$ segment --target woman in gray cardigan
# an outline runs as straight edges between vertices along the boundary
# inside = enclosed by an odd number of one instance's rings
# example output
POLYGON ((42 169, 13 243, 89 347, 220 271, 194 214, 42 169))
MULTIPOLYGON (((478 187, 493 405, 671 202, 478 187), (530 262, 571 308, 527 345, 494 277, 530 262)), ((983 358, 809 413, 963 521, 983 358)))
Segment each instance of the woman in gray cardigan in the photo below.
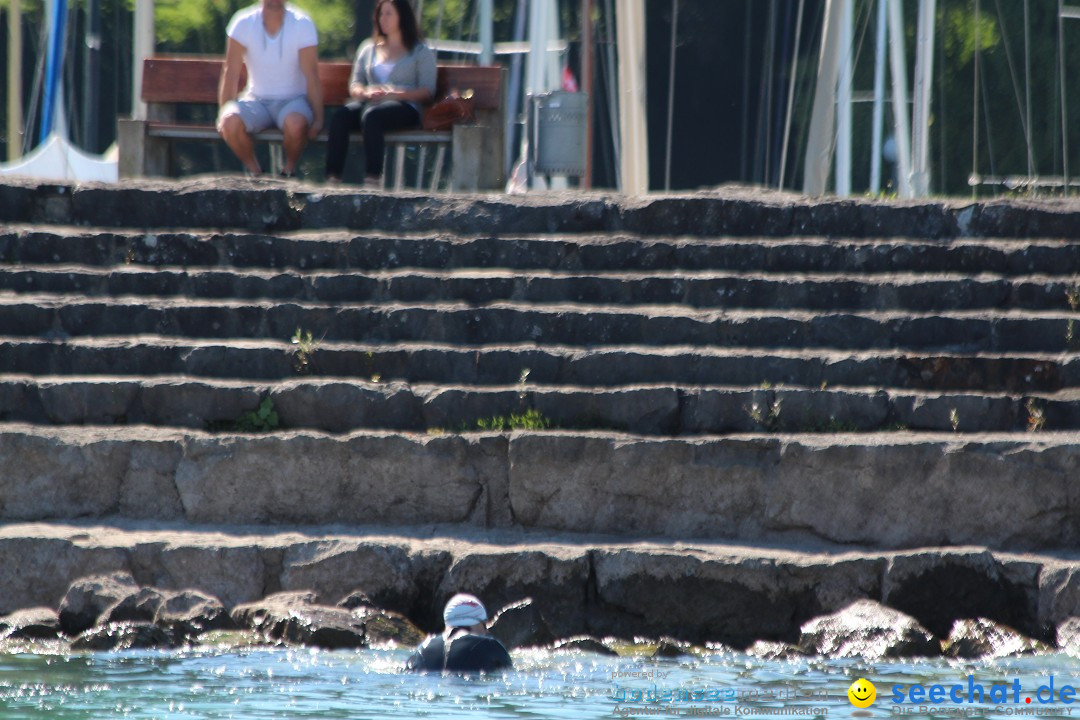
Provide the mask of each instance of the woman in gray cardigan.
POLYGON ((373 22, 373 37, 361 44, 354 62, 350 86, 351 102, 337 111, 330 124, 326 164, 327 182, 340 182, 344 170, 350 133, 359 127, 363 131, 366 166, 365 186, 381 187, 385 145, 384 136, 387 131, 417 126, 421 121, 422 106, 433 99, 436 82, 436 68, 434 52, 422 43, 416 18, 409 0, 379 0, 375 6, 373 22))

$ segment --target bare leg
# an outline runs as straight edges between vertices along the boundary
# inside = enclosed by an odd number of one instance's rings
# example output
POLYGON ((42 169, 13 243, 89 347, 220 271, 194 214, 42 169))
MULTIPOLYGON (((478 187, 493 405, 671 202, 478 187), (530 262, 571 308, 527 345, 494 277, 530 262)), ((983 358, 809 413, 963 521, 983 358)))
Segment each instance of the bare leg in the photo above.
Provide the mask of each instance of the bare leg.
POLYGON ((255 156, 254 141, 247 132, 243 122, 239 115, 228 115, 223 121, 221 134, 226 143, 248 171, 254 174, 261 174, 261 169, 255 156))
POLYGON ((291 113, 286 116, 282 129, 283 137, 283 145, 285 152, 285 162, 283 170, 285 174, 292 174, 295 170, 301 155, 308 141, 308 123, 305 117, 298 113, 291 113))

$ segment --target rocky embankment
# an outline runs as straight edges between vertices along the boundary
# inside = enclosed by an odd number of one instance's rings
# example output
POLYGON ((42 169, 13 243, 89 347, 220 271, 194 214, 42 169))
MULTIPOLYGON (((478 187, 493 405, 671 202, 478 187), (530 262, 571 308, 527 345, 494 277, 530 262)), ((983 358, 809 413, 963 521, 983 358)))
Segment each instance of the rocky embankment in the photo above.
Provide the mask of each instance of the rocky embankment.
POLYGON ((1080 556, 1007 553, 972 547, 887 551, 824 545, 756 546, 639 541, 628 545, 614 537, 479 530, 448 526, 270 530, 251 526, 200 527, 128 522, 120 524, 7 525, 0 529, 5 604, 2 636, 13 642, 50 640, 77 649, 172 646, 225 642, 301 644, 327 648, 361 647, 393 642, 410 647, 427 632, 441 630, 441 607, 453 593, 476 592, 492 610, 506 608, 492 630, 512 647, 547 646, 600 651, 645 637, 660 655, 687 652, 695 647, 728 648, 766 657, 795 654, 876 657, 945 655, 964 657, 1080 649, 1080 620, 1074 617, 1080 592, 1080 556))
MULTIPOLYGON (((70 586, 57 610, 46 607, 27 608, 0 618, 0 647, 74 652, 193 647, 304 646, 328 650, 357 649, 367 647, 414 647, 426 634, 406 616, 374 605, 367 593, 357 589, 333 605, 322 604, 316 593, 308 591, 281 592, 227 609, 220 599, 193 589, 174 591, 139 586, 130 574, 122 572, 79 579, 70 586)), ((1000 623, 984 618, 956 619, 946 637, 938 637, 911 616, 871 600, 858 600, 831 614, 813 618, 800 626, 798 640, 792 644, 762 639, 745 649, 747 654, 765 659, 817 656, 871 660, 943 656, 962 659, 984 659, 1062 651, 1080 657, 1080 617, 1071 617, 1054 629, 1054 642, 1038 641, 1000 623)), ((662 657, 736 651, 722 643, 706 642, 700 646, 665 635, 656 639, 608 637, 602 639, 586 635, 557 638, 537 603, 526 597, 499 610, 490 622, 490 631, 510 649, 534 648, 615 655, 628 654, 662 657)))

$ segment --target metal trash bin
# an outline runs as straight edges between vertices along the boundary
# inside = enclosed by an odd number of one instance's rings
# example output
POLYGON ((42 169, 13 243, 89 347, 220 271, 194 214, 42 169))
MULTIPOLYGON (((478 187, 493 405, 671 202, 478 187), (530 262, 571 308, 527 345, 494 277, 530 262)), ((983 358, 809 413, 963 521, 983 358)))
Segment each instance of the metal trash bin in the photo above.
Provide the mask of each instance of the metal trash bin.
POLYGON ((534 150, 534 172, 542 174, 576 176, 584 176, 586 172, 587 117, 588 107, 587 92, 568 92, 559 90, 533 97, 535 138, 532 146, 534 150))

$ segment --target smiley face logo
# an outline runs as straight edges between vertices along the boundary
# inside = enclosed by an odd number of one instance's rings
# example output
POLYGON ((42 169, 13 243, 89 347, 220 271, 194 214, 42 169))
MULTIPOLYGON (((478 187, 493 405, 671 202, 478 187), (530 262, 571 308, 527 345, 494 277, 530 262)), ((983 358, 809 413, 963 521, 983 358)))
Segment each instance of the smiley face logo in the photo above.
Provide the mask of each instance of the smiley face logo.
POLYGON ((848 693, 848 698, 852 705, 859 708, 867 708, 876 700, 876 689, 874 685, 864 678, 860 678, 853 683, 849 688, 848 693))

